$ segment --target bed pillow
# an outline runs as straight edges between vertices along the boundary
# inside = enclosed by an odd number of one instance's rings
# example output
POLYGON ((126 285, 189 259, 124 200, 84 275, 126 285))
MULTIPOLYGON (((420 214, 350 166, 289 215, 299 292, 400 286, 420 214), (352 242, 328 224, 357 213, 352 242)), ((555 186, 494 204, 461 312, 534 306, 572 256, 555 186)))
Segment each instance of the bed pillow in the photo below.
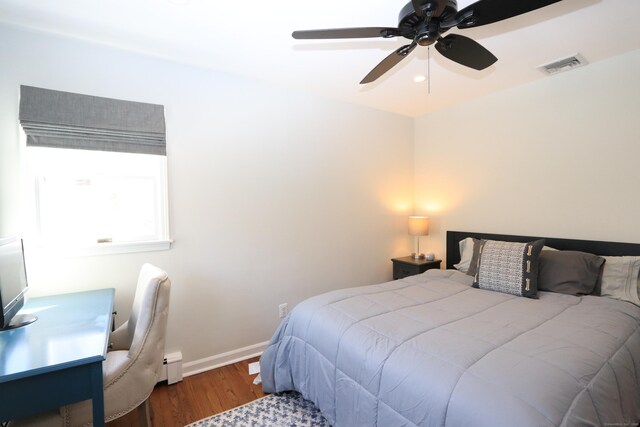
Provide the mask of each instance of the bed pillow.
MULTIPOLYGON (((468 268, 466 272, 467 275, 474 276, 476 275, 478 262, 478 251, 472 251, 471 260, 468 268)), ((557 251, 559 250, 552 247, 547 246, 543 246, 542 251, 557 251)), ((479 239, 472 238, 473 242, 479 242, 479 239)), ((471 246, 472 250, 475 246, 471 246)), ((469 246, 467 243, 466 247, 469 246)), ((466 239, 471 239, 470 237, 466 239)), ((465 250, 469 250, 467 249, 465 248, 465 250)), ((461 252, 462 254, 462 249, 461 252)))
POLYGON ((538 258, 545 241, 541 239, 529 243, 509 242, 486 240, 481 240, 474 250, 474 256, 477 248, 477 261, 473 287, 537 299, 538 262, 538 258))
POLYGON ((459 242, 460 262, 453 265, 457 270, 464 273, 468 273, 469 268, 472 260, 473 255, 473 251, 475 243, 478 239, 467 237, 459 242))
POLYGON ((466 274, 470 276, 475 277, 476 275, 479 262, 479 255, 480 255, 479 251, 482 240, 478 239, 474 239, 474 242, 472 256, 470 264, 466 274))
POLYGON ((604 256, 605 261, 601 282, 601 295, 630 302, 640 306, 640 257, 630 256, 604 256))
POLYGON ((575 296, 592 294, 598 285, 601 269, 606 260, 599 256, 583 252, 575 251, 542 251, 540 255, 540 261, 538 283, 538 290, 562 293, 575 296))

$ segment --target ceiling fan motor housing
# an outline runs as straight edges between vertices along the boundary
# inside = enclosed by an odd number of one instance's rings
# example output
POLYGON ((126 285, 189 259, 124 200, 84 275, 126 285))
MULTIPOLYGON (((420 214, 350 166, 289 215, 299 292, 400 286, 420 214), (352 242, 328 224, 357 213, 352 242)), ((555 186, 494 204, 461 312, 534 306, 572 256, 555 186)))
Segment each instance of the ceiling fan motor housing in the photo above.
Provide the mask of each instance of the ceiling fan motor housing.
POLYGON ((419 16, 416 11, 412 2, 410 2, 402 8, 399 14, 399 22, 398 27, 402 36, 410 40, 416 40, 420 45, 425 46, 430 45, 436 42, 442 33, 446 32, 448 29, 441 29, 440 22, 443 20, 454 17, 457 12, 457 0, 433 0, 422 3, 422 10, 425 10, 424 16, 419 16), (439 13, 440 9, 443 12, 439 13))

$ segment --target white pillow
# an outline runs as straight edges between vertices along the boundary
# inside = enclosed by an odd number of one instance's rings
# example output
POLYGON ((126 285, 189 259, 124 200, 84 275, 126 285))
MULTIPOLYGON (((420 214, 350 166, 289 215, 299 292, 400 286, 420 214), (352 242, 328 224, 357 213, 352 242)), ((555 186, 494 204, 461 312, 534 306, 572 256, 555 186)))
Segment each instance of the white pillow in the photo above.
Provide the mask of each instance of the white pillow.
POLYGON ((459 263, 453 265, 456 269, 466 274, 471 263, 472 255, 473 257, 474 242, 473 238, 468 237, 459 242, 459 248, 461 259, 459 263))
POLYGON ((601 288, 601 296, 606 296, 617 299, 628 301, 640 306, 640 257, 629 256, 613 257, 604 255, 605 261, 602 277, 601 288))

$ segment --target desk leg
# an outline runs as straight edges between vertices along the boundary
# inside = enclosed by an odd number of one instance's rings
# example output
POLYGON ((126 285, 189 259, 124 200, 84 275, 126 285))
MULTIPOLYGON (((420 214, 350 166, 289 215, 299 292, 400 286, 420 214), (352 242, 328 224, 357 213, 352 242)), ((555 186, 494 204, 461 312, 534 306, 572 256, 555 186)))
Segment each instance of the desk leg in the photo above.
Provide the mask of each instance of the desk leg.
POLYGON ((104 393, 102 364, 101 362, 92 364, 91 371, 92 402, 93 414, 93 427, 104 427, 104 393))

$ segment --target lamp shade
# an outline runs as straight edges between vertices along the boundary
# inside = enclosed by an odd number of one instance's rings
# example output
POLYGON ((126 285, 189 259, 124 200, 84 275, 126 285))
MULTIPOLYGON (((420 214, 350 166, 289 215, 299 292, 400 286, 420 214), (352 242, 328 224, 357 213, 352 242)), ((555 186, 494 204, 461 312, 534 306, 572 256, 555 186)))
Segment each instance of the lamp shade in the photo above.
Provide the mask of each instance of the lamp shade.
POLYGON ((424 236, 428 235, 429 227, 429 218, 422 216, 410 216, 408 226, 409 235, 418 236, 424 236))

